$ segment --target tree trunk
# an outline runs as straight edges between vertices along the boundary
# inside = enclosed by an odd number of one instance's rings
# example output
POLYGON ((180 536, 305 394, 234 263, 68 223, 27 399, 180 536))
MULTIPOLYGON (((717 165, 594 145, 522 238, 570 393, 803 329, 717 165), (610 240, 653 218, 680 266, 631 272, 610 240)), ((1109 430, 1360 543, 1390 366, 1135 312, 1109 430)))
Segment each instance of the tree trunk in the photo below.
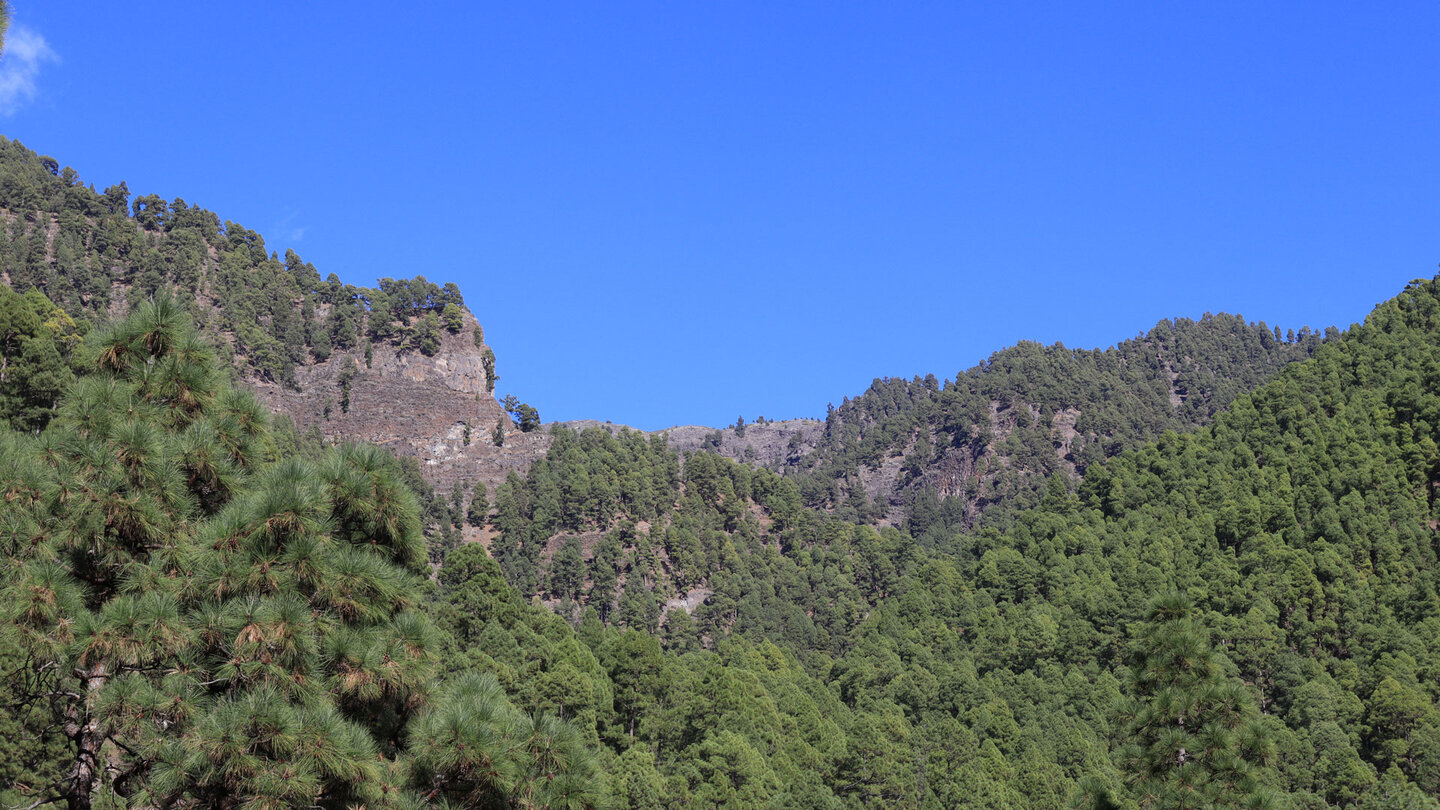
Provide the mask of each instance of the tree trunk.
POLYGON ((102 773, 101 759, 104 739, 99 720, 93 712, 93 696, 103 685, 107 676, 105 664, 78 671, 85 686, 85 699, 66 708, 65 733, 75 744, 75 761, 66 776, 65 797, 68 810, 90 810, 95 794, 100 788, 102 773))

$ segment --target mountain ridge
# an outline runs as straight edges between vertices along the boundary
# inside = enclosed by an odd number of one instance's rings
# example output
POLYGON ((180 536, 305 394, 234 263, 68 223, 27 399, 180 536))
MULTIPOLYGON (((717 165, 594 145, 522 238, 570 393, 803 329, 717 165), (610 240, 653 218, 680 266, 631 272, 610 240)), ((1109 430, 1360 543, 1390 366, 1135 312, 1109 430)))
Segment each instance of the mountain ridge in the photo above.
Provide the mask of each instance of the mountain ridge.
MULTIPOLYGON (((263 236, 182 200, 132 195, 123 181, 98 193, 82 184, 77 172, 8 139, 0 145, 0 253, 6 282, 19 291, 38 287, 75 317, 115 318, 141 297, 166 289, 190 298, 192 314, 230 355, 230 366, 271 408, 327 441, 370 441, 416 459, 421 473, 439 493, 482 484, 491 492, 513 471, 523 475, 551 444, 544 431, 522 432, 492 395, 496 360, 458 287, 414 279, 381 279, 373 289, 344 284, 332 273, 327 279, 292 251, 267 253, 263 236), (497 427, 507 436, 501 445, 493 441, 497 427)), ((1001 350, 952 380, 877 378, 867 391, 845 401, 822 421, 752 422, 720 427, 676 426, 662 431, 680 453, 709 450, 798 479, 807 504, 878 524, 901 525, 919 511, 943 513, 945 522, 971 524, 996 501, 1034 503, 1045 477, 1058 471, 1077 481, 1085 466, 1160 430, 1199 426, 1237 391, 1254 387, 1286 362, 1309 354, 1322 338, 1305 330, 1287 339, 1241 317, 1208 314, 1199 320, 1164 320, 1146 334, 1103 350, 1073 350, 1024 342, 1001 350), (1139 416, 1122 400, 1144 398, 1139 416), (1066 380, 1071 390, 1062 392, 1052 378, 1066 380)))
MULTIPOLYGON (((204 409, 178 356, 152 379, 154 320, 101 331, 110 358, 125 358, 120 390, 93 379, 74 385, 55 434, 9 431, 0 525, 24 571, 30 639, 50 655, 123 671, 143 648, 148 674, 128 673, 94 705, 125 712, 106 733, 183 747, 166 712, 235 675, 235 645, 265 674, 298 621, 326 666, 343 662, 346 690, 386 677, 401 647, 370 647, 367 634, 329 633, 276 576, 292 568, 341 614, 368 616, 367 591, 397 610, 435 615, 435 668, 514 702, 514 715, 592 752, 607 778, 587 778, 579 806, 664 807, 994 807, 1139 806, 1148 787, 1132 773, 1151 720, 1110 710, 1117 700, 1164 697, 1165 672, 1133 672, 1164 654, 1170 627, 1204 668, 1206 689, 1182 696, 1186 714, 1243 720, 1247 739, 1188 740, 1185 724, 1159 728, 1162 744, 1179 739, 1192 768, 1255 774, 1244 790, 1295 809, 1440 807, 1440 568, 1440 278, 1415 281, 1346 333, 1289 335, 1233 315, 1178 319, 1103 351, 1018 343, 952 379, 883 379, 818 419, 644 432, 589 421, 518 433, 505 410, 535 420, 517 401, 493 402, 494 358, 458 292, 416 277, 360 288, 324 280, 295 254, 267 254, 261 236, 189 205, 77 189, 72 172, 5 141, 0 154, 0 258, 10 284, 1 304, 54 315, 44 289, 82 319, 128 308, 174 318, 177 296, 219 341, 228 372, 273 402, 285 441, 306 435, 258 479, 266 486, 192 532, 194 513, 222 507, 233 460, 268 461, 211 440, 247 424, 246 395, 222 397, 202 427, 157 440, 204 409), (219 677, 202 685, 185 681, 187 631, 152 645, 141 607, 194 625, 219 677), (127 580, 104 611, 56 598, 54 586, 120 582, 56 574, 56 560, 83 574, 99 559, 127 580), (111 496, 162 498, 180 480, 196 501, 172 500, 175 531, 161 531, 111 496), (400 535, 415 580, 403 587, 361 559, 400 535), (463 472, 494 459, 485 508, 467 507, 463 472), (334 567, 311 567, 333 545, 304 543, 334 530, 357 547, 334 567), (357 439, 386 445, 411 463, 368 448, 342 448, 322 464, 323 444, 357 439), (220 596, 235 620, 219 628, 191 605, 220 596), (119 409, 108 390, 140 391, 156 407, 119 409), (462 516, 481 543, 454 544, 462 516), (334 475, 330 494, 315 492, 316 469, 334 475), (278 594, 284 610, 262 615, 251 609, 278 594), (1209 745, 1247 767, 1206 759, 1209 745), (79 621, 48 621, 61 602, 79 621), (451 481, 451 500, 432 497, 437 482, 451 481), (59 637, 78 627, 84 650, 59 637)), ((17 801, 37 767, 75 775, 100 747, 80 738, 74 769, 53 708, 19 699, 2 717, 54 744, 33 758, 0 758, 17 801)), ((139 780, 205 768, 126 743, 139 780)), ((371 715, 365 698, 338 709, 385 725, 416 707, 371 715)), ((468 714, 451 728, 493 729, 468 714)), ((73 678, 69 666, 46 666, 44 677, 73 678)), ((400 756, 405 742, 389 733, 383 743, 400 756)), ((1157 773, 1176 760, 1159 746, 1157 773)), ((67 783, 94 794, 92 776, 67 783)))
POLYGON ((511 470, 525 470, 549 443, 542 435, 521 432, 494 396, 495 356, 483 339, 483 329, 454 284, 438 285, 423 279, 382 279, 372 288, 343 284, 332 272, 327 279, 290 249, 282 260, 257 233, 179 198, 169 202, 155 195, 132 195, 124 181, 97 192, 81 183, 78 173, 9 139, 0 139, 0 280, 20 292, 36 288, 76 318, 106 322, 127 313, 140 298, 166 291, 185 299, 193 317, 227 357, 230 372, 300 432, 313 432, 328 442, 369 442, 417 460, 421 472, 436 490, 448 492, 456 483, 498 485, 511 470), (497 425, 507 435, 502 445, 493 441, 497 425))

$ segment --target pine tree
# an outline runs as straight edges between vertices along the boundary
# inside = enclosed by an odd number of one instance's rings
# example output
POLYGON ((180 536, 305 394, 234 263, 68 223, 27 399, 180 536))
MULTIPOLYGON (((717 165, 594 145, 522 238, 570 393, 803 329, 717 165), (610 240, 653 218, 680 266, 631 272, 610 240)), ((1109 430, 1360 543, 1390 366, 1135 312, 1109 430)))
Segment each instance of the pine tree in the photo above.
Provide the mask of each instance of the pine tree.
POLYGON ((0 285, 0 421, 18 430, 38 431, 50 420, 59 396, 73 378, 72 353, 79 339, 74 321, 35 289, 22 295, 0 285))
POLYGON ((449 504, 450 508, 449 523, 456 528, 462 527, 465 517, 464 491, 463 486, 458 480, 453 485, 449 504))
POLYGON ((414 344, 425 356, 433 356, 438 352, 441 345, 440 322, 435 313, 431 312, 420 318, 414 329, 414 344))
POLYGON ((549 590, 555 596, 572 600, 578 597, 584 581, 584 562, 580 539, 574 535, 564 541, 551 563, 549 574, 549 590))
MULTIPOLYGON (((254 400, 222 389, 208 350, 193 337, 182 309, 169 300, 145 303, 125 322, 95 334, 87 349, 92 374, 73 388, 48 431, 28 450, 40 464, 40 474, 24 483, 30 493, 23 518, 6 521, 11 546, 22 550, 24 561, 5 593, 11 623, 32 665, 29 683, 35 703, 44 703, 69 742, 69 763, 51 789, 72 808, 88 807, 122 777, 130 783, 154 761, 146 755, 118 756, 116 747, 132 752, 141 745, 114 713, 115 704, 158 696, 154 682, 140 683, 195 642, 195 630, 181 617, 180 590, 194 525, 190 516, 211 514, 227 501, 257 458, 265 430, 254 400)), ((170 679, 179 702, 152 714, 151 725, 194 707, 182 697, 188 678, 170 679)))
POLYGON ((464 326, 463 316, 463 312, 459 306, 453 303, 446 303, 441 312, 441 317, 447 330, 453 334, 458 334, 464 326))
MULTIPOLYGON (((1120 750, 1118 760, 1140 807, 1173 810, 1209 808, 1264 808, 1273 806, 1273 799, 1261 783, 1261 774, 1270 757, 1270 745, 1247 693, 1239 683, 1225 677, 1203 627, 1193 617, 1188 599, 1179 593, 1158 598, 1152 605, 1146 629, 1129 652, 1130 696, 1121 711, 1127 744, 1120 750)), ((1096 806, 1104 806, 1109 797, 1098 797, 1096 806)))
POLYGON ((600 799, 597 764, 573 727, 542 714, 526 716, 514 708, 493 676, 471 674, 458 679, 440 694, 436 709, 423 715, 412 727, 413 779, 427 801, 443 798, 455 807, 552 808, 556 810, 582 810, 595 807, 600 799))
POLYGON ((477 481, 473 489, 471 499, 466 512, 466 521, 471 527, 481 528, 485 525, 490 506, 488 499, 487 487, 483 481, 477 481))
POLYGON ((593 807, 594 764, 571 728, 548 718, 524 718, 499 694, 493 718, 479 716, 466 684, 436 689, 440 633, 416 607, 427 562, 417 503, 393 457, 378 448, 343 446, 316 462, 292 460, 266 465, 266 415, 253 398, 225 387, 212 357, 174 301, 144 302, 126 322, 97 332, 87 347, 89 373, 76 384, 38 440, 8 435, 0 445, 0 538, 17 562, 0 599, 8 620, 0 654, 25 666, 8 697, 24 709, 0 726, 44 731, 43 748, 5 754, 0 772, 26 775, 28 795, 79 810, 95 807, 410 807, 440 786, 431 775, 454 769, 426 758, 445 737, 446 718, 467 717, 467 734, 514 737, 504 781, 467 783, 462 791, 473 806, 593 807))

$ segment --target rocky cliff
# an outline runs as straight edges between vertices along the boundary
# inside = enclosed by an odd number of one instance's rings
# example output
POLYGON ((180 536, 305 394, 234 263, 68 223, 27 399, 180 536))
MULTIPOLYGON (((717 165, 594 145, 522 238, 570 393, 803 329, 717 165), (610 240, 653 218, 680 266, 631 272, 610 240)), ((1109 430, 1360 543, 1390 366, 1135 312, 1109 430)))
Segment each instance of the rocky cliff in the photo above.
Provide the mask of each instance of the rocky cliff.
MULTIPOLYGON (((810 419, 793 419, 781 421, 758 422, 747 424, 740 432, 734 427, 716 428, 694 425, 678 426, 656 431, 638 431, 649 435, 656 434, 665 436, 670 446, 678 452, 710 451, 725 457, 778 471, 798 463, 799 459, 814 450, 824 427, 824 421, 810 419)), ((590 420, 576 420, 563 423, 577 431, 592 427, 602 427, 616 435, 621 429, 636 430, 627 426, 590 420)))
POLYGON ((416 349, 372 343, 368 362, 362 349, 338 351, 324 361, 295 368, 293 387, 250 375, 244 380, 271 409, 292 419, 301 430, 315 429, 327 442, 365 441, 417 459, 422 474, 444 494, 458 481, 467 491, 479 480, 491 491, 513 470, 523 475, 534 460, 543 456, 551 441, 543 432, 521 433, 488 389, 484 364, 485 345, 474 340, 476 320, 468 310, 464 312, 464 327, 456 333, 442 331, 439 350, 430 357, 416 349), (503 447, 494 444, 493 435, 497 423, 505 433, 503 447))
POLYGON ((183 302, 245 383, 271 408, 331 441, 366 441, 417 459, 426 478, 445 492, 458 480, 468 489, 478 480, 493 488, 511 470, 523 471, 548 448, 548 436, 519 433, 487 388, 486 346, 457 286, 416 279, 379 279, 373 288, 344 284, 333 273, 326 278, 294 251, 268 248, 262 235, 182 199, 167 201, 154 194, 133 197, 123 181, 98 192, 73 170, 0 135, 0 282, 22 292, 37 288, 79 322, 100 323, 122 316, 138 301, 153 295, 170 295, 183 302), (491 441, 497 421, 507 433, 503 448, 491 441))

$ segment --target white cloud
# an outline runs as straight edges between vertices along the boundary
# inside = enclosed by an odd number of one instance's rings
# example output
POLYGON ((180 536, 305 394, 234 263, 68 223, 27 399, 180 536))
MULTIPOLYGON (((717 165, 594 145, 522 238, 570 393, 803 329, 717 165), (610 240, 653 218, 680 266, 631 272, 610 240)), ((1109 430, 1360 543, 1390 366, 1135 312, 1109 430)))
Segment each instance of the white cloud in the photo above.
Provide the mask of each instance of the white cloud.
POLYGON ((299 212, 292 209, 287 212, 285 217, 270 230, 272 237, 288 242, 298 242, 302 240, 309 226, 304 225, 295 225, 299 212))
POLYGON ((0 114, 9 115, 25 103, 34 98, 37 92, 36 79, 44 62, 59 62, 59 57, 40 34, 21 25, 12 24, 6 38, 3 54, 0 54, 0 114))

